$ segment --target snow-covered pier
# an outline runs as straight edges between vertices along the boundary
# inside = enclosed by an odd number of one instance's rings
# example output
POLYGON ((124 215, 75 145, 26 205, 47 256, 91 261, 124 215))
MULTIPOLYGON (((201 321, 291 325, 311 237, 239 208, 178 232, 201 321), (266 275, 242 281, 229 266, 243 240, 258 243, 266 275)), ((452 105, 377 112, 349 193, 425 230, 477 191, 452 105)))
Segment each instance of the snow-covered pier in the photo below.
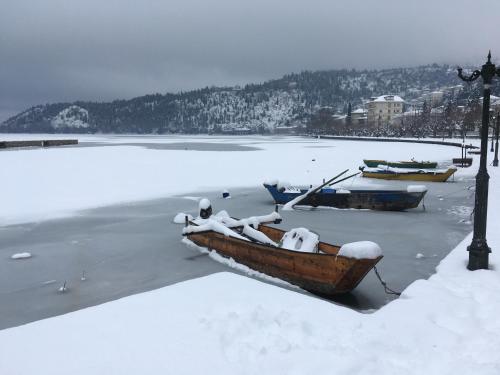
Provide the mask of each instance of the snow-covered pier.
POLYGON ((78 144, 78 139, 51 139, 49 140, 27 140, 5 141, 0 141, 0 148, 12 148, 33 147, 46 147, 59 146, 74 145, 78 144))

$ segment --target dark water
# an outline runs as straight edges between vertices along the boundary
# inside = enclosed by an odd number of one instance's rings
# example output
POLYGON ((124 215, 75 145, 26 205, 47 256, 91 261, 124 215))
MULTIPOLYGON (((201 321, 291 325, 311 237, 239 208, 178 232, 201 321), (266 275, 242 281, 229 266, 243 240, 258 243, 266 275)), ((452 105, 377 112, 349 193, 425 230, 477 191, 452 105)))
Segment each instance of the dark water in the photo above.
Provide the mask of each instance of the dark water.
MULTIPOLYGON (((81 212, 78 216, 72 218, 5 227, 0 227, 0 328, 10 327, 51 316, 61 314, 141 292, 221 271, 236 272, 181 244, 181 226, 172 223, 172 219, 178 211, 195 213, 197 204, 194 200, 177 197, 134 204, 119 205, 81 212), (34 257, 24 260, 11 260, 11 254, 26 251, 32 253, 34 257), (57 292, 66 280, 66 293, 57 292), (84 272, 85 281, 80 280, 84 272)), ((425 200, 426 210, 419 208, 404 212, 389 212, 323 209, 301 210, 282 212, 284 219, 280 227, 287 229, 304 226, 320 234, 322 240, 338 244, 362 240, 370 240, 378 243, 384 251, 384 257, 378 267, 386 281, 393 289, 402 290, 414 280, 430 276, 441 259, 471 231, 470 208, 474 202, 472 192, 466 189, 473 181, 460 181, 451 183, 428 183, 429 191, 425 200)), ((224 209, 234 216, 240 217, 270 213, 274 207, 268 192, 263 189, 233 190, 231 199, 221 199, 218 193, 204 194, 212 200, 215 211, 224 209)), ((358 309, 376 309, 394 298, 386 294, 371 271, 353 293, 336 301, 358 309)))

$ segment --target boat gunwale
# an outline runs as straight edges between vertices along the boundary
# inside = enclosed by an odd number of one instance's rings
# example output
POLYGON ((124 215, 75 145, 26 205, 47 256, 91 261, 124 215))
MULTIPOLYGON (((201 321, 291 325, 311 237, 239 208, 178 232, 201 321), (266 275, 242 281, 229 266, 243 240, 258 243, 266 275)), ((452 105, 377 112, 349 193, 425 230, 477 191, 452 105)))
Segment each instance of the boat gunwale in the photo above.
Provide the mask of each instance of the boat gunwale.
MULTIPOLYGON (((232 236, 228 236, 222 233, 217 232, 210 229, 208 230, 199 231, 187 233, 183 233, 182 236, 187 237, 191 235, 204 234, 218 234, 226 237, 230 240, 247 245, 254 245, 262 247, 271 250, 276 250, 281 251, 285 253, 289 253, 304 256, 325 256, 329 257, 342 258, 352 262, 361 261, 378 261, 384 257, 381 255, 376 258, 352 258, 341 255, 335 254, 330 254, 322 252, 307 252, 288 249, 283 248, 275 246, 269 244, 265 244, 250 240, 246 241, 232 236)), ((322 244, 329 246, 337 247, 340 252, 341 246, 321 241, 318 243, 318 247, 322 244)), ((287 232, 277 228, 270 227, 270 228, 281 231, 285 234, 287 232)), ((218 249, 211 249, 216 251, 218 249)))
MULTIPOLYGON (((343 189, 345 190, 349 190, 349 193, 340 193, 334 192, 337 194, 363 194, 367 193, 382 194, 392 194, 396 193, 405 194, 424 194, 428 191, 418 192, 410 192, 407 190, 382 190, 368 189, 364 190, 358 189, 343 189)), ((292 191, 286 192, 287 191, 281 192, 278 189, 278 193, 283 194, 298 194, 296 195, 304 194, 309 190, 300 188, 300 193, 292 191)), ((322 192, 322 189, 314 194, 334 194, 334 193, 330 193, 322 192)), ((276 187, 276 185, 263 184, 265 188, 268 189, 268 187, 276 187)), ((336 190, 341 190, 339 189, 333 189, 336 190)))

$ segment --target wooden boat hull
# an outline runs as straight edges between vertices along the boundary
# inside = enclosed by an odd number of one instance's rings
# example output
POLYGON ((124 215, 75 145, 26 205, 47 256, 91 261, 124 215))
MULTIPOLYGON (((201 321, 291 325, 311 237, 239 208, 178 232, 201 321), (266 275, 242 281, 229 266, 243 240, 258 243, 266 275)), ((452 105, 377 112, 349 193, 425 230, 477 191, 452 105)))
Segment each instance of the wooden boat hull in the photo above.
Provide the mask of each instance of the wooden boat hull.
POLYGON ((379 165, 386 165, 390 167, 397 168, 423 169, 433 169, 437 167, 437 162, 428 162, 408 161, 390 162, 383 160, 379 160, 363 159, 365 165, 372 168, 376 168, 379 165))
MULTIPOLYGON (((380 260, 382 256, 372 259, 355 259, 337 255, 340 247, 321 242, 318 246, 320 253, 310 253, 294 251, 247 241, 225 235, 212 231, 188 233, 186 237, 197 245, 212 250, 225 257, 232 258, 236 261, 264 274, 281 279, 313 293, 325 296, 331 296, 352 291, 366 275, 380 260)), ((281 239, 285 231, 264 225, 260 225, 258 229, 272 239, 277 242, 281 239)))
POLYGON ((414 181, 437 182, 444 182, 456 172, 456 168, 450 168, 445 172, 441 173, 437 172, 422 171, 416 172, 400 172, 402 173, 391 171, 379 171, 375 172, 369 171, 363 171, 362 174, 363 177, 380 179, 391 180, 405 180, 414 181))
MULTIPOLYGON (((319 206, 323 206, 339 208, 369 209, 391 211, 400 211, 417 207, 426 194, 426 191, 418 192, 409 192, 401 190, 352 190, 348 193, 340 193, 333 189, 322 189, 321 191, 303 200, 299 205, 319 206)), ((285 204, 300 195, 305 193, 306 189, 299 192, 280 192, 276 185, 272 185, 264 184, 264 186, 271 194, 276 204, 285 204)))

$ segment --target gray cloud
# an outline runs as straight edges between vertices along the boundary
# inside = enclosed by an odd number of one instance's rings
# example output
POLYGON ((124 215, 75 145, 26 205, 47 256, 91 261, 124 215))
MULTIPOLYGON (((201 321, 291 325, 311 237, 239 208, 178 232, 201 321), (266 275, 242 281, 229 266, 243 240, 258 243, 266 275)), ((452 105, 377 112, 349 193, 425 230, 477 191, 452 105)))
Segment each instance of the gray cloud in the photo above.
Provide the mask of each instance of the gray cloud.
POLYGON ((500 56, 500 30, 497 26, 500 2, 493 0, 375 0, 316 0, 308 1, 286 0, 263 0, 241 1, 234 0, 96 1, 47 0, 43 1, 7 0, 8 4, 0 4, 0 120, 13 113, 35 104, 57 101, 90 100, 106 100, 131 97, 154 92, 172 92, 213 85, 230 85, 261 81, 287 73, 308 70, 340 68, 376 68, 420 65, 434 62, 456 64, 481 64, 488 49, 500 56))

